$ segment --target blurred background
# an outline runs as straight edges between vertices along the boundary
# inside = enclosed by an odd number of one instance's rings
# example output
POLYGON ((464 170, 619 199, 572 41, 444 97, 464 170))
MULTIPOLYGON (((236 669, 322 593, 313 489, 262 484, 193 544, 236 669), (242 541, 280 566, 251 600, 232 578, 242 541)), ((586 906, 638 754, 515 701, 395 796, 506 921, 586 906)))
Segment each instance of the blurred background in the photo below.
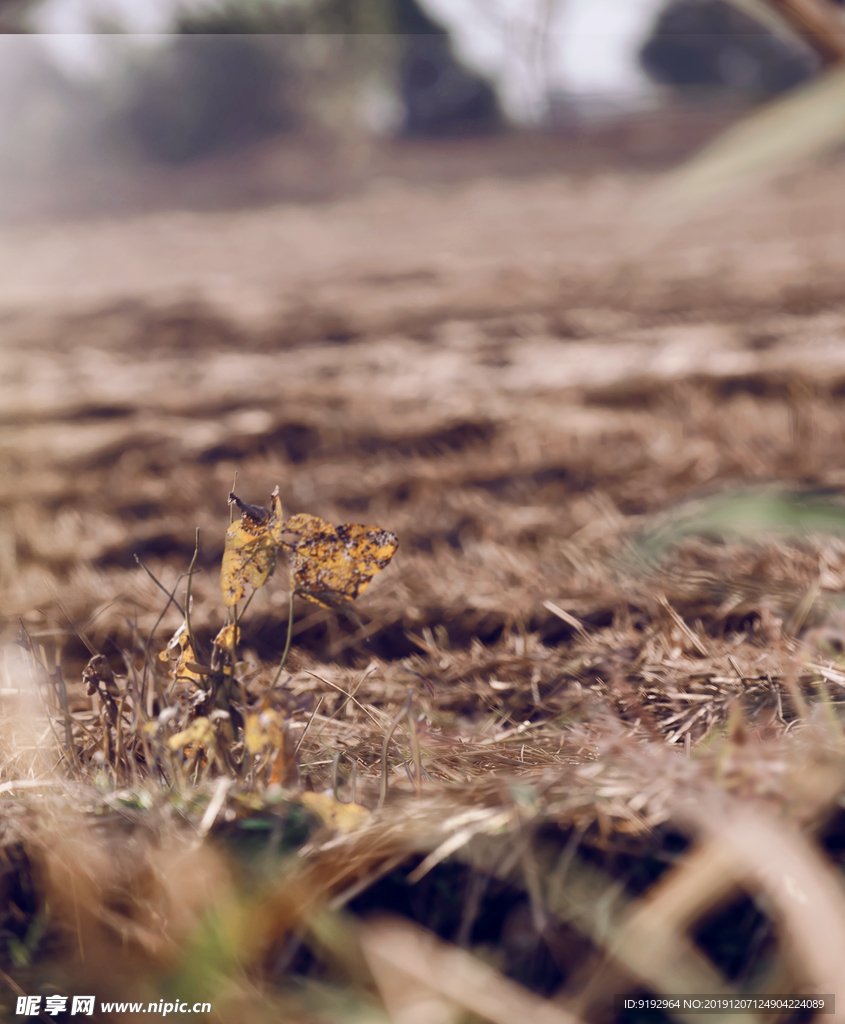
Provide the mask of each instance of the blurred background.
POLYGON ((377 176, 465 178, 499 167, 515 172, 663 166, 688 154, 749 107, 809 79, 819 67, 818 57, 799 38, 761 23, 725 0, 529 0, 461 0, 162 0, 142 5, 123 0, 3 0, 0 9, 0 133, 1 217, 9 219, 46 214, 72 215, 173 204, 196 209, 283 200, 325 200, 377 176))

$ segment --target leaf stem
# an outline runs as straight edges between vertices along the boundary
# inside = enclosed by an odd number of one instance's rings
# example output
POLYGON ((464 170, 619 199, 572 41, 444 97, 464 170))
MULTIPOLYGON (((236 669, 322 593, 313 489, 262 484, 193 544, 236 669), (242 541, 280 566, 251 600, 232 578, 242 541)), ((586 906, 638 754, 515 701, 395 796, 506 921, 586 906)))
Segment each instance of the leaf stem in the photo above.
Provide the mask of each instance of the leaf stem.
POLYGON ((271 685, 272 690, 277 684, 288 657, 291 646, 293 632, 295 585, 293 576, 293 572, 291 572, 290 585, 288 626, 286 643, 280 664, 271 685))

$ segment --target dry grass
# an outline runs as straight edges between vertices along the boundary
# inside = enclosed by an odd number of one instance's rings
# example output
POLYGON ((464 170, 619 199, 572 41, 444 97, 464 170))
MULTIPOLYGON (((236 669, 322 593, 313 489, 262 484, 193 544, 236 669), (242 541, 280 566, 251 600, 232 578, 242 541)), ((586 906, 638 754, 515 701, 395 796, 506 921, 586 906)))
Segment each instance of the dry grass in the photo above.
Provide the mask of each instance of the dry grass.
MULTIPOLYGON (((845 549, 836 501, 804 504, 797 533, 773 520, 795 507, 776 495, 841 487, 844 312, 835 284, 839 253, 821 219, 794 250, 795 288, 778 292, 765 259, 739 283, 713 271, 733 244, 770 258, 807 199, 770 190, 722 240, 710 224, 698 227, 699 271, 690 240, 641 267, 634 288, 607 242, 598 241, 577 302, 570 290, 518 280, 509 294, 481 252, 465 252, 438 297, 422 277, 372 287, 343 269, 316 289, 313 309, 283 310, 272 329, 220 316, 201 304, 161 313, 137 303, 61 320, 67 343, 31 311, 6 319, 1 359, 20 384, 2 433, 6 518, 0 548, 3 618, 0 965, 13 991, 97 992, 101 999, 212 1001, 212 1020, 455 1022, 472 1013, 494 1020, 614 1021, 613 993, 837 991, 845 941, 841 885, 845 756, 841 714, 845 549), (357 604, 370 638, 335 612, 296 602, 293 651, 277 687, 271 688, 290 610, 285 585, 274 580, 251 602, 234 662, 210 644, 225 619, 217 580, 234 468, 245 500, 261 501, 278 480, 287 510, 382 525, 400 536, 400 553, 357 604), (133 557, 135 553, 182 606, 197 526, 202 542, 191 584, 195 658, 178 673, 157 657, 184 617, 133 557), (767 529, 728 530, 707 496, 747 487, 767 529), (249 721, 264 745, 246 748, 249 721)), ((308 266, 326 262, 320 240, 335 223, 351 253, 358 236, 352 207, 300 216, 308 266)), ((402 215, 419 228, 413 260, 419 272, 452 228, 427 224, 432 204, 411 195, 402 215)), ((615 193, 606 181, 583 204, 557 199, 586 235, 615 193)), ((485 228, 491 248, 521 222, 514 209, 485 228)), ((536 218, 520 237, 520 253, 555 229, 536 218)), ((524 201, 536 213, 555 196, 548 182, 524 201)), ((469 220, 498 207, 487 194, 469 220)), ((819 171, 819 210, 831 182, 819 171)))

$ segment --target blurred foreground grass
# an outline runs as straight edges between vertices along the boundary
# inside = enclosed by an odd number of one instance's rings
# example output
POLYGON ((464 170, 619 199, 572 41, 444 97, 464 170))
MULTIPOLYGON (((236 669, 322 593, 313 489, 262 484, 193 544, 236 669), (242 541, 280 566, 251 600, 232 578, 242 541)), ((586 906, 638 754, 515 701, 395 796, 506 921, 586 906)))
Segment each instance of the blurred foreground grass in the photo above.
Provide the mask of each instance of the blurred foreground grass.
MULTIPOLYGON (((719 632, 677 614, 672 579, 698 544, 765 550, 788 578, 810 550, 829 566, 843 556, 838 505, 817 495, 748 492, 714 498, 661 523, 661 543, 645 549, 664 556, 663 590, 650 577, 637 622, 630 612, 603 628, 586 627, 561 609, 573 632, 566 644, 545 648, 538 637, 512 632, 492 647, 453 651, 429 637, 420 656, 392 663, 374 659, 364 671, 303 669, 274 684, 274 670, 203 655, 188 626, 177 662, 153 660, 144 638, 122 652, 125 676, 95 654, 84 676, 96 712, 78 710, 79 685, 48 660, 48 645, 23 631, 19 657, 7 663, 6 695, 14 709, 3 721, 3 955, 9 1017, 19 994, 97 994, 99 1020, 130 1020, 132 1012, 103 1009, 103 1003, 173 1003, 175 1019, 197 1019, 190 1006, 211 1002, 213 1021, 459 1021, 468 1013, 490 1020, 592 1021, 632 1019, 613 1010, 614 993, 836 993, 845 967, 844 843, 845 748, 838 691, 845 683, 838 656, 801 622, 763 623, 762 645, 749 649, 734 626, 719 632), (480 698, 479 686, 510 694, 508 710, 460 712, 480 698), (532 672, 527 688, 513 673, 532 672)), ((620 595, 643 583, 616 575, 620 595)))

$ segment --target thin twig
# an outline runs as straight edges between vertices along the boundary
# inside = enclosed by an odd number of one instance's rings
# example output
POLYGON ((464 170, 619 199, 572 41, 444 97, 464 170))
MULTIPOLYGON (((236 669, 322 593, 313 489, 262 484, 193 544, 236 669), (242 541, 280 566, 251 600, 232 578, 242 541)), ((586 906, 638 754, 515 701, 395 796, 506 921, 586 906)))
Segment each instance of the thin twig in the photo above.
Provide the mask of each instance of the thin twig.
POLYGON ((294 758, 296 758, 303 741, 319 709, 324 698, 322 694, 319 698, 302 734, 299 739, 294 750, 294 758))
POLYGON ((199 528, 196 528, 194 554, 188 570, 188 579, 186 587, 185 621, 187 634, 195 660, 200 660, 198 650, 193 633, 190 618, 191 590, 192 576, 199 549, 199 528))
POLYGON ((337 716, 342 712, 349 700, 354 700, 354 695, 357 693, 364 681, 378 669, 378 665, 372 663, 362 674, 360 678, 348 695, 347 697, 330 717, 333 718, 337 716))
POLYGON ((408 722, 414 772, 413 783, 418 797, 422 797, 422 780, 423 770, 421 760, 421 754, 416 720, 413 714, 413 699, 414 689, 410 688, 408 692, 405 703, 408 722))
POLYGON ((342 755, 341 751, 337 750, 333 757, 331 771, 331 788, 333 797, 335 801, 338 801, 338 771, 340 759, 342 755))
POLYGON ((91 655, 93 656, 99 653, 94 645, 90 641, 81 628, 76 625, 54 588, 50 586, 51 593, 54 600, 61 610, 67 620, 69 625, 73 631, 86 647, 91 655))
MULTIPOLYGON (((147 688, 146 684, 147 670, 149 668, 153 683, 155 692, 159 700, 160 711, 167 707, 166 694, 161 686, 160 679, 150 653, 149 644, 144 642, 136 630, 136 642, 144 657, 144 672, 142 676, 139 695, 139 702, 143 703, 147 688)), ((152 703, 152 690, 149 690, 149 696, 147 700, 147 709, 148 717, 152 717, 153 712, 152 703)), ((131 629, 131 624, 126 620, 131 629)), ((149 638, 152 639, 152 631, 149 638)))
POLYGON ((172 593, 168 592, 165 588, 141 559, 138 554, 134 554, 134 558, 136 562, 149 576, 153 581, 165 594, 168 598, 168 603, 166 604, 159 621, 166 611, 171 601, 176 607, 184 618, 185 613, 172 593))
MULTIPOLYGON (((310 675, 318 680, 342 693, 348 700, 352 700, 360 709, 372 719, 379 728, 382 726, 382 722, 365 706, 358 701, 351 693, 347 693, 343 688, 327 679, 310 670, 306 670, 306 674, 310 675)), ((336 717, 337 712, 334 712, 326 721, 330 721, 336 717)))
POLYGON ((388 775, 387 754, 390 741, 395 731, 402 719, 408 714, 407 700, 392 721, 383 741, 381 760, 381 785, 378 805, 378 809, 381 810, 386 800, 388 789, 388 775))
MULTIPOLYGON (((57 744, 61 749, 61 742, 53 724, 53 719, 38 680, 37 674, 34 670, 32 674, 34 689, 40 701, 49 725, 57 744)), ((19 618, 20 629, 25 637, 34 667, 40 667, 47 682, 50 683, 50 674, 42 661, 37 657, 31 637, 22 620, 19 618)), ((63 706, 62 711, 65 716, 66 740, 70 757, 73 764, 77 769, 81 769, 72 740, 72 731, 69 731, 67 720, 69 709, 63 706)))

